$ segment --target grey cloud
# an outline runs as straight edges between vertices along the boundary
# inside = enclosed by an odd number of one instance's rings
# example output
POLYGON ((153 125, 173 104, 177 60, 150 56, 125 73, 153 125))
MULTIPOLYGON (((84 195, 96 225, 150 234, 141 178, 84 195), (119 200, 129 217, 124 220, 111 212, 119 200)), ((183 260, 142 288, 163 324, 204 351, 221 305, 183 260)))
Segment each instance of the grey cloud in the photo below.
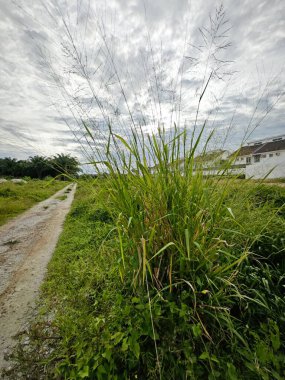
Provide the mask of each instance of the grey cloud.
MULTIPOLYGON (((192 48, 191 44, 200 44, 199 26, 207 25, 209 14, 216 4, 209 0, 182 1, 166 0, 146 1, 146 18, 142 1, 111 0, 107 3, 101 0, 89 9, 87 1, 49 0, 45 3, 28 0, 20 3, 26 11, 0 0, 0 7, 2 11, 2 37, 0 44, 3 55, 0 65, 1 86, 0 93, 2 104, 1 117, 9 122, 19 141, 15 143, 19 156, 26 143, 20 144, 30 132, 31 140, 44 149, 57 152, 61 148, 81 151, 66 124, 71 128, 84 146, 84 129, 80 129, 71 112, 75 113, 78 121, 87 120, 94 130, 106 136, 108 130, 101 107, 114 124, 114 128, 125 133, 131 122, 128 112, 129 107, 137 123, 149 125, 159 114, 158 100, 169 123, 173 107, 175 116, 180 108, 185 119, 193 121, 198 99, 203 87, 203 70, 198 70, 188 61, 184 61, 185 76, 182 82, 182 103, 180 107, 179 77, 182 68, 185 31, 188 27, 188 42, 186 54, 199 56, 199 51, 192 48), (92 91, 84 82, 82 70, 75 62, 71 46, 66 37, 60 11, 70 27, 86 72, 90 75, 95 93, 100 99, 100 105, 96 103, 92 91), (110 53, 106 48, 97 28, 100 23, 104 25, 110 53), (112 64, 114 64, 122 83, 117 81, 112 64), (67 91, 53 84, 56 77, 58 86, 62 85, 67 91), (128 104, 122 94, 121 85, 124 89, 128 104), (146 35, 149 31, 151 39, 151 46, 146 35), (66 106, 71 100, 71 107, 66 106)), ((235 124, 237 131, 234 138, 237 142, 250 119, 250 111, 259 96, 259 89, 252 79, 252 74, 263 59, 264 79, 271 75, 269 66, 274 63, 276 71, 281 70, 285 55, 285 5, 280 1, 244 1, 224 0, 232 28, 228 34, 233 43, 227 53, 222 54, 222 58, 236 61, 231 70, 238 72, 226 95, 220 95, 226 86, 216 79, 212 81, 201 105, 201 120, 205 116, 212 124, 215 117, 221 125, 227 125, 235 112, 235 124)), ((260 135, 278 133, 284 128, 280 120, 284 119, 284 110, 277 105, 276 111, 271 114, 256 133, 260 135)), ((272 85, 260 102, 260 108, 265 109, 273 104, 278 92, 277 86, 272 85)), ((17 151, 10 145, 1 144, 1 152, 17 151)), ((0 132, 8 133, 0 122, 0 132)), ((285 80, 281 74, 280 84, 285 80)))

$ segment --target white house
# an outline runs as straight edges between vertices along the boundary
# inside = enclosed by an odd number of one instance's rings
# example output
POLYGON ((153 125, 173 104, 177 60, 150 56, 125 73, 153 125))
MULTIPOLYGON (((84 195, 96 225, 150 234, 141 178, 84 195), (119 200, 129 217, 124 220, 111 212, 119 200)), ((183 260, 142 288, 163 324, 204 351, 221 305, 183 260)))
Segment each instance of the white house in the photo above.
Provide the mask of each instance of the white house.
POLYGON ((250 142, 245 146, 243 146, 233 154, 237 156, 232 168, 234 168, 238 165, 243 171, 246 178, 256 178, 254 179, 268 178, 272 179, 277 178, 285 178, 285 135, 278 136, 250 142))
POLYGON ((224 170, 225 165, 228 160, 230 153, 229 151, 220 149, 215 149, 217 150, 211 150, 197 156, 195 156, 194 161, 194 170, 203 170, 203 175, 207 176, 210 175, 217 175, 221 174, 224 170))
MULTIPOLYGON (((273 179, 276 178, 285 178, 285 135, 281 135, 275 137, 267 138, 250 142, 231 154, 229 151, 220 149, 208 151, 195 157, 194 162, 194 171, 198 171, 202 170, 204 176, 212 176, 225 174, 248 178, 260 179, 265 178, 273 179)), ((183 169, 184 159, 180 159, 178 163, 181 169, 183 169)), ((149 168, 150 172, 153 173, 157 170, 157 165, 149 168)))

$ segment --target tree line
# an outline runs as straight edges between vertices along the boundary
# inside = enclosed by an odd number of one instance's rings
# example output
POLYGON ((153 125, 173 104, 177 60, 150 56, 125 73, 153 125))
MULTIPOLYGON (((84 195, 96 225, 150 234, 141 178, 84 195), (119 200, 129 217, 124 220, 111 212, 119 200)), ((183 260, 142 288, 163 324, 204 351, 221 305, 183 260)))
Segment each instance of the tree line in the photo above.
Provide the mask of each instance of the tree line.
POLYGON ((4 158, 0 158, 0 176, 11 177, 29 177, 35 179, 42 179, 49 176, 51 177, 55 177, 59 176, 61 179, 64 178, 64 175, 71 176, 76 176, 81 170, 79 161, 74 157, 70 155, 62 154, 58 154, 52 157, 38 156, 29 157, 27 160, 17 160, 17 159, 8 157, 4 158))

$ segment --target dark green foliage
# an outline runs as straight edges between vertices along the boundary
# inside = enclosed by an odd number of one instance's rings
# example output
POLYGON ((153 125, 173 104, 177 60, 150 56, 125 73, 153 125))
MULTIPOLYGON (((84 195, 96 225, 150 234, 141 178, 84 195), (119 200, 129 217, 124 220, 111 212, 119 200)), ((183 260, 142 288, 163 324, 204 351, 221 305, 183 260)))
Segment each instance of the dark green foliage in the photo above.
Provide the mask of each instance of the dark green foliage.
POLYGON ((262 185, 256 190, 253 197, 253 202, 256 202, 257 207, 264 207, 268 206, 271 210, 272 208, 280 218, 275 218, 271 221, 268 224, 252 246, 251 249, 263 262, 265 260, 270 265, 280 266, 285 273, 285 198, 285 188, 274 186, 266 186, 262 185))
POLYGON ((61 175, 62 178, 69 178, 73 176, 76 176, 81 170, 79 166, 80 164, 78 160, 74 157, 73 157, 68 154, 67 155, 63 154, 58 154, 52 158, 50 163, 56 175, 61 175))
POLYGON ((276 186, 261 185, 257 187, 259 189, 255 191, 255 200, 257 204, 261 206, 267 203, 271 204, 274 207, 279 209, 278 212, 281 215, 285 217, 285 193, 284 188, 276 186))
POLYGON ((6 158, 0 159, 0 176, 15 177, 28 177, 36 179, 42 179, 46 177, 55 177, 61 175, 64 180, 65 177, 76 176, 81 170, 79 166, 80 164, 77 159, 69 155, 62 154, 58 154, 53 157, 49 157, 37 156, 31 157, 27 160, 17 160, 13 158, 6 158))
POLYGON ((16 175, 18 165, 17 160, 13 158, 1 158, 0 161, 0 175, 3 176, 13 176, 15 173, 16 175))
POLYGON ((99 221, 105 223, 112 223, 113 219, 109 212, 106 210, 102 209, 98 209, 94 211, 90 214, 90 220, 95 221, 99 221))
POLYGON ((3 187, 0 187, 0 197, 5 198, 16 198, 17 196, 17 192, 13 190, 9 187, 5 186, 6 187, 1 186, 3 187))

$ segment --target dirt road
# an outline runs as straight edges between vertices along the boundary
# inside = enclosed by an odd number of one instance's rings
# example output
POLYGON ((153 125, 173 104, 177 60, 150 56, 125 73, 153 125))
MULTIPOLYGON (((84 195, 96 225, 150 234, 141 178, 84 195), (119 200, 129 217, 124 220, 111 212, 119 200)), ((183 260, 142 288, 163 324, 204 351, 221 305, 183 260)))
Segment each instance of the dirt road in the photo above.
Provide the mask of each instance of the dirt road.
POLYGON ((12 220, 0 228, 0 374, 2 368, 7 367, 8 363, 4 359, 5 354, 13 347, 14 342, 13 338, 27 323, 32 313, 39 288, 45 274, 47 265, 51 257, 54 250, 62 228, 63 223, 72 203, 76 188, 73 184, 66 187, 58 192, 50 198, 38 204, 18 217, 12 220))

